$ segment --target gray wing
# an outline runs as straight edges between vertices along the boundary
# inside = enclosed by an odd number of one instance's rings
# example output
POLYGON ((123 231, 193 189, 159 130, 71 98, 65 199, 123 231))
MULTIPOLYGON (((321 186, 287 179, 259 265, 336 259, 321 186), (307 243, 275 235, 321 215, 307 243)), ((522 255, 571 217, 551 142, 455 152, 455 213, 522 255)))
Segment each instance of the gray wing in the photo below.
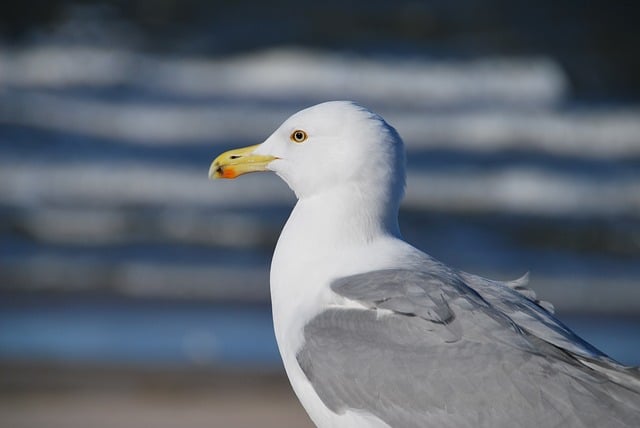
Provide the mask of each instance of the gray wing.
POLYGON ((368 309, 331 308, 315 316, 304 328, 305 343, 297 354, 298 362, 323 402, 336 413, 352 410, 371 413, 392 427, 464 427, 637 426, 640 419, 640 378, 633 371, 603 360, 590 360, 586 364, 569 351, 553 345, 522 329, 454 274, 442 278, 429 273, 404 270, 384 270, 357 275, 336 280, 331 287, 338 295, 363 303, 368 309))
POLYGON ((508 317, 522 329, 558 347, 580 356, 611 361, 608 356, 575 334, 566 326, 553 316, 553 307, 550 303, 538 300, 535 292, 525 286, 528 279, 528 274, 518 280, 505 283, 491 280, 463 272, 459 272, 461 279, 493 307, 500 312, 508 317))

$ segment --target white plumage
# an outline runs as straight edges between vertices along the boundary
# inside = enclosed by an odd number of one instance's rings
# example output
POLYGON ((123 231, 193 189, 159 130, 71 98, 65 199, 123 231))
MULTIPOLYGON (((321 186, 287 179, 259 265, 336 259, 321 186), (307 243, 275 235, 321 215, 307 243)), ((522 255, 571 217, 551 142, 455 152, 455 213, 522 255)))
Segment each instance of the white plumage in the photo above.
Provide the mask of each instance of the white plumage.
POLYGON ((282 177, 299 199, 279 238, 271 266, 271 290, 276 336, 287 374, 302 404, 318 427, 455 427, 640 426, 640 380, 637 369, 623 367, 575 335, 551 315, 552 306, 536 301, 535 294, 521 282, 499 283, 449 268, 401 240, 397 218, 405 182, 403 142, 395 130, 379 116, 351 102, 329 102, 306 109, 290 117, 263 144, 221 155, 211 166, 211 176, 232 178, 249 171, 270 170, 282 177))

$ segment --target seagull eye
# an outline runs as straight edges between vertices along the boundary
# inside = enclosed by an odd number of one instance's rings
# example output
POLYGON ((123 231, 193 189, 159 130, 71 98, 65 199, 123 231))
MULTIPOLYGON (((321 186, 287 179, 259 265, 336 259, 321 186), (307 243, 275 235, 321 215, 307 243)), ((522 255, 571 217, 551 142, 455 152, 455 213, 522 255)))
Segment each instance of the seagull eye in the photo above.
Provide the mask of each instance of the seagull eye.
POLYGON ((304 142, 308 137, 307 133, 305 131, 301 130, 296 130, 291 134, 290 138, 293 142, 300 143, 304 142))

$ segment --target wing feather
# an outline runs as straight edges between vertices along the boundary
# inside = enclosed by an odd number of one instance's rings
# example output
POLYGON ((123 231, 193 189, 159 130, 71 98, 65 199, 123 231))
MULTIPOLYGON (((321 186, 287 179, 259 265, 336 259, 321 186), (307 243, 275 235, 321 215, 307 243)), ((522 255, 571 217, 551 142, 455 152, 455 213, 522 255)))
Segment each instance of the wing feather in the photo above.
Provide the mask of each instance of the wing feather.
POLYGON ((300 366, 323 402, 336 413, 352 410, 367 412, 394 427, 466 427, 613 426, 617 427, 636 426, 640 418, 640 391, 632 382, 638 382, 635 372, 631 373, 601 357, 589 359, 591 365, 583 363, 589 358, 537 336, 491 304, 481 293, 468 286, 462 278, 454 275, 443 277, 431 273, 406 270, 386 270, 351 276, 334 281, 330 288, 339 295, 363 303, 364 309, 334 307, 318 314, 304 328, 305 343, 296 355, 300 366), (606 374, 608 369, 617 375, 606 374))

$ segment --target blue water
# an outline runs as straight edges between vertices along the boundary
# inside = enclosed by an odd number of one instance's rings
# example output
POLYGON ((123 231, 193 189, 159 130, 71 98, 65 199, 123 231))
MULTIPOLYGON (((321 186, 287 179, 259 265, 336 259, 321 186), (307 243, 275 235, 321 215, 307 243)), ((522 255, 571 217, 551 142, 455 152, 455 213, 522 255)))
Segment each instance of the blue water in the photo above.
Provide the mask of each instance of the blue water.
MULTIPOLYGON (((4 296, 0 298, 0 360, 11 361, 101 363, 141 366, 191 366, 258 367, 277 370, 281 364, 272 327, 270 307, 265 304, 226 304, 214 303, 139 300, 98 296, 46 296, 30 294, 4 296)), ((570 315, 560 317, 582 337, 622 363, 633 365, 640 365, 640 317, 590 316, 570 315)))
POLYGON ((171 302, 134 300, 106 297, 83 297, 35 296, 3 297, 0 303, 0 359, 8 360, 74 362, 145 365, 223 365, 265 367, 277 367, 280 361, 271 322, 270 308, 266 305, 208 304, 189 302, 171 302))
MULTIPOLYGON (((111 82, 79 64, 72 76, 46 84, 19 79, 4 85, 0 100, 0 159, 8 166, 18 165, 0 185, 0 360, 53 361, 145 365, 200 365, 280 368, 280 361, 273 334, 266 282, 275 239, 291 209, 291 199, 226 206, 205 191, 184 203, 175 190, 164 193, 166 183, 158 177, 136 176, 127 185, 139 191, 130 194, 107 176, 91 181, 90 167, 113 164, 113 171, 139 167, 176 177, 186 193, 205 182, 210 159, 224 149, 257 143, 299 107, 332 98, 336 91, 300 92, 297 88, 329 87, 352 78, 348 58, 322 82, 303 86, 305 75, 288 90, 269 95, 268 81, 246 82, 268 91, 264 93, 207 92, 210 75, 192 71, 190 63, 214 58, 151 57, 123 55, 114 71, 126 69, 130 75, 111 82), (222 277, 228 269, 257 273, 239 289, 207 292, 230 280, 222 277), (240 243, 219 238, 217 231, 233 230, 250 224, 251 237, 240 243), (34 176, 44 166, 70 167, 55 178, 34 176), (233 304, 179 300, 204 296, 240 300, 233 304), (179 82, 188 78, 200 90, 181 92, 179 82), (157 273, 167 272, 168 282, 156 288, 157 273), (200 110, 221 126, 209 127, 200 110), (124 122, 120 109, 136 114, 124 122), (132 291, 147 300, 123 297, 132 291), (163 67, 155 74, 146 61, 163 67), (108 218, 92 218, 104 208, 108 218), (184 291, 184 284, 205 284, 184 291), (142 72, 151 86, 136 78, 142 72), (155 196, 146 200, 146 188, 155 196), (241 122, 248 132, 238 133, 241 122), (157 126, 170 136, 155 132, 157 126), (266 300, 255 305, 256 296, 266 300), (84 164, 87 170, 72 168, 84 164)), ((609 215, 590 202, 563 212, 562 203, 533 198, 550 208, 538 210, 521 203, 519 196, 530 189, 526 186, 503 196, 510 205, 476 209, 461 184, 446 191, 460 199, 459 206, 415 203, 402 210, 400 220, 405 239, 451 266, 498 279, 509 279, 530 271, 534 290, 561 309, 608 311, 608 316, 561 315, 562 319, 587 340, 624 363, 640 364, 640 313, 635 284, 640 283, 640 218, 633 194, 609 215), (547 281, 566 289, 537 287, 547 281)), ((395 125, 414 142, 408 153, 409 174, 429 172, 455 179, 468 173, 539 172, 593 186, 593 198, 599 202, 598 188, 615 195, 630 182, 640 180, 640 158, 634 146, 622 152, 583 153, 564 142, 565 151, 552 149, 547 134, 538 132, 539 125, 565 126, 577 145, 588 128, 572 117, 607 121, 610 114, 623 125, 603 128, 602 142, 629 141, 629 118, 636 118, 636 107, 579 105, 564 93, 563 83, 542 100, 507 80, 507 98, 494 94, 495 100, 481 96, 487 75, 466 73, 476 66, 460 62, 448 83, 455 90, 439 102, 404 99, 397 90, 399 62, 390 57, 371 61, 372 72, 387 71, 389 80, 378 98, 367 95, 371 88, 355 84, 339 96, 356 99, 389 112, 388 119, 436 114, 444 120, 437 127, 460 127, 469 113, 479 133, 511 128, 507 120, 532 114, 532 123, 504 136, 523 141, 514 145, 472 139, 477 133, 433 133, 428 119, 420 132, 395 125), (469 146, 456 144, 452 134, 470 138, 469 146), (465 93, 467 79, 479 79, 472 92, 465 93), (549 114, 552 122, 536 121, 535 114, 549 114), (522 89, 531 99, 519 97, 522 89)), ((556 86, 554 72, 524 78, 524 82, 546 80, 548 89, 556 86)), ((323 62, 325 57, 310 49, 298 61, 323 62)), ((64 54, 44 69, 53 71, 75 57, 64 54)), ((412 66, 424 71, 432 60, 418 57, 412 66)), ((94 52, 109 64, 111 53, 94 52)), ((254 57, 246 67, 264 65, 254 57)), ((241 183, 236 183, 238 200, 243 198, 241 183)), ((20 61, 13 72, 20 77, 20 61)))

